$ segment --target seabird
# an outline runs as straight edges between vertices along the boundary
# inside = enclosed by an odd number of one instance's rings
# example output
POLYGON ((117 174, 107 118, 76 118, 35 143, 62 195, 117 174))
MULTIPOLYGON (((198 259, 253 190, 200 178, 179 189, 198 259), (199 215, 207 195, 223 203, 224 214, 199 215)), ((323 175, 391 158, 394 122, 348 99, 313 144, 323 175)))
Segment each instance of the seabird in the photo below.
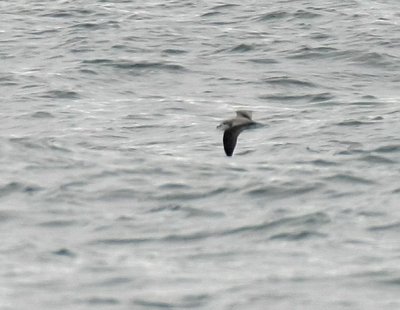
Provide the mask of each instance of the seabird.
POLYGON ((224 148, 225 152, 227 156, 232 156, 234 150, 236 145, 238 136, 244 130, 255 126, 257 123, 252 120, 252 112, 250 111, 238 110, 240 111, 236 111, 236 118, 231 119, 223 121, 217 128, 220 128, 224 130, 223 140, 224 148))

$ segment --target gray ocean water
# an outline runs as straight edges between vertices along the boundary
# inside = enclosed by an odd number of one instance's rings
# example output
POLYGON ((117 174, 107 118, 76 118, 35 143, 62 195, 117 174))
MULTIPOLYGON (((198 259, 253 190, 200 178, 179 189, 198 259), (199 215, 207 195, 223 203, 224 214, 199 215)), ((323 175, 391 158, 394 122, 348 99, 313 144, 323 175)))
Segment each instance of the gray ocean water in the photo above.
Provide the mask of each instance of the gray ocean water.
POLYGON ((49 309, 363 309, 400 309, 400 125, 400 17, 398 0, 200 1, 189 0, 111 1, 27 1, 0 1, 0 172, 0 310, 49 309), (266 126, 241 133, 233 158, 226 157, 222 145, 222 133, 215 128, 223 120, 234 116, 237 109, 252 110, 254 119, 266 126))

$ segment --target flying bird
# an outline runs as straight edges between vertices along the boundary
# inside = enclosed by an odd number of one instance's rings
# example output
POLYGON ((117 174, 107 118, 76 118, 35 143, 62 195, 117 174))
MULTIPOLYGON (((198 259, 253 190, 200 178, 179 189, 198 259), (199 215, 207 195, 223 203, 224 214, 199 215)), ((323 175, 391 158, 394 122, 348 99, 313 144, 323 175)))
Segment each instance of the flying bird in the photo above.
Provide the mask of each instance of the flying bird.
POLYGON ((236 111, 236 118, 231 119, 223 121, 217 128, 220 128, 224 130, 223 140, 224 148, 225 152, 227 156, 232 156, 236 145, 239 134, 244 130, 253 127, 259 124, 252 120, 252 112, 250 111, 238 110, 240 111, 236 111))

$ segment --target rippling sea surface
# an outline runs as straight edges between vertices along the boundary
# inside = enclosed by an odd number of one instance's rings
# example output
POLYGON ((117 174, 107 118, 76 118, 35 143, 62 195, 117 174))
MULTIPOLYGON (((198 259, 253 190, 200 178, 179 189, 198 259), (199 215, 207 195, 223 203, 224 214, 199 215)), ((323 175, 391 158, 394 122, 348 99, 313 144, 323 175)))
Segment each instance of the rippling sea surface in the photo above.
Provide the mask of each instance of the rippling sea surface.
POLYGON ((16 1, 0 1, 0 91, 1 95, 0 150, 0 309, 313 309, 400 309, 400 167, 400 68, 399 1, 363 0, 235 1, 152 0, 148 1, 16 1), (252 110, 254 119, 266 126, 241 133, 234 156, 226 158, 222 145, 222 133, 215 128, 223 120, 234 116, 236 109, 252 110))

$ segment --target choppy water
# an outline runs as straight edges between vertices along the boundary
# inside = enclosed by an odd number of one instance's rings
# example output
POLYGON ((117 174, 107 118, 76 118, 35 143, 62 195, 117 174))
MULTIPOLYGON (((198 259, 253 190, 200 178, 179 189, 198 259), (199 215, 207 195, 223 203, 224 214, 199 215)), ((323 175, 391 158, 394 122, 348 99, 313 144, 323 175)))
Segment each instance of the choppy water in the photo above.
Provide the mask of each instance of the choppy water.
POLYGON ((17 1, 0 2, 1 179, 0 184, 0 309, 399 309, 400 280, 400 189, 399 66, 400 62, 399 1, 282 1, 163 1, 17 1), (266 126, 241 134, 234 158, 224 156, 221 133, 215 129, 221 120, 232 117, 238 108, 252 110, 254 118, 266 126))

